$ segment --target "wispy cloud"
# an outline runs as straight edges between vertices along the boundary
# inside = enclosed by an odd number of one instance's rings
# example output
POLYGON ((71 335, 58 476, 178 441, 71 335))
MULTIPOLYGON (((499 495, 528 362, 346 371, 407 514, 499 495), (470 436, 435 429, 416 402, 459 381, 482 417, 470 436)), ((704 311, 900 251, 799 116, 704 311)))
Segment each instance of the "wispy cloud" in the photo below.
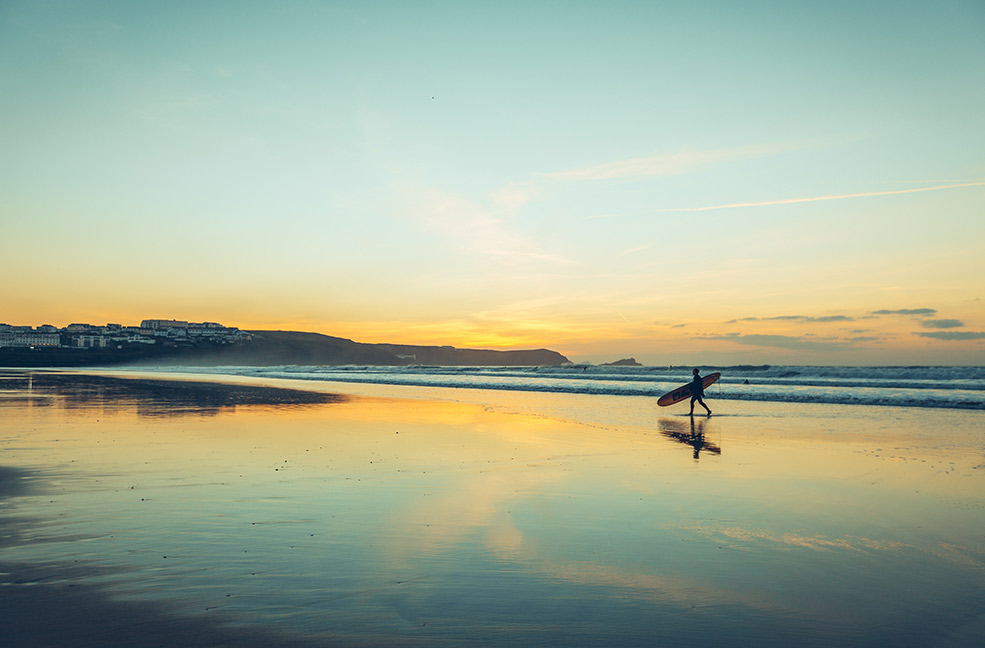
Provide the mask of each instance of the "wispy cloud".
POLYGON ((654 245, 651 243, 638 246, 625 250, 619 254, 622 256, 626 256, 634 254, 643 251, 652 247, 654 245))
POLYGON ((985 339, 985 332, 959 331, 936 331, 932 332, 915 332, 915 336, 945 341, 961 341, 985 339))
POLYGON ((764 157, 791 150, 798 147, 788 143, 771 144, 725 149, 702 150, 694 151, 688 150, 667 154, 622 160, 591 166, 543 174, 547 177, 566 180, 600 180, 633 179, 660 176, 676 175, 727 162, 764 157))
POLYGON ((985 186, 985 181, 971 182, 910 189, 819 196, 751 202, 733 203, 708 206, 659 209, 658 212, 698 212, 737 208, 770 206, 814 202, 849 199, 915 193, 969 187, 976 187, 985 186))
POLYGON ((525 205, 537 195, 540 191, 540 187, 534 183, 526 182, 512 182, 507 185, 491 193, 490 198, 493 204, 498 208, 513 211, 518 210, 525 205))
POLYGON ((527 260, 566 264, 571 263, 568 259, 544 250, 537 242, 521 232, 511 224, 510 218, 516 210, 528 201, 534 190, 530 188, 517 185, 509 185, 489 196, 490 206, 480 205, 464 197, 436 189, 423 187, 404 187, 400 193, 403 199, 400 215, 413 221, 420 227, 450 240, 463 249, 483 256, 500 258, 507 262, 527 260))

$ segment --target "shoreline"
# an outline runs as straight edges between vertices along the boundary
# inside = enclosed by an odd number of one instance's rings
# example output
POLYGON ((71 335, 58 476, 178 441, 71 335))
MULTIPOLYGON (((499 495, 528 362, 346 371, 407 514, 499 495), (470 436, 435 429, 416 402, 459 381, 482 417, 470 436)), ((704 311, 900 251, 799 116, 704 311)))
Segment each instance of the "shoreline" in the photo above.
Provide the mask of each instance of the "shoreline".
MULTIPOLYGON (((895 368, 853 367, 776 367, 752 367, 746 372, 740 368, 730 371, 710 388, 710 395, 724 401, 748 401, 762 403, 785 402, 810 405, 818 403, 942 409, 985 410, 985 367, 895 368)), ((161 367, 153 370, 161 374, 174 373, 225 376, 246 376, 299 381, 432 387, 494 391, 578 394, 584 396, 606 395, 656 397, 677 388, 688 380, 672 368, 646 367, 583 367, 569 368, 547 367, 290 367, 218 367, 209 369, 161 367)), ((123 369, 121 373, 141 371, 123 369)))

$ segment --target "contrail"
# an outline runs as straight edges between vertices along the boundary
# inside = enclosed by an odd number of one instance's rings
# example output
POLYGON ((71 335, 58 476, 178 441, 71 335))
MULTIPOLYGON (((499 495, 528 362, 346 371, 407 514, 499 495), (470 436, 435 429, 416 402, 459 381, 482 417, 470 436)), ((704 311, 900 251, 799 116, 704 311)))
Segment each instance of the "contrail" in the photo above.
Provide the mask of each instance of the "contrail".
POLYGON ((985 180, 967 183, 944 185, 911 189, 826 196, 799 198, 769 201, 737 203, 700 207, 661 209, 657 212, 697 212, 733 208, 767 206, 811 202, 891 195, 931 191, 985 185, 985 180))

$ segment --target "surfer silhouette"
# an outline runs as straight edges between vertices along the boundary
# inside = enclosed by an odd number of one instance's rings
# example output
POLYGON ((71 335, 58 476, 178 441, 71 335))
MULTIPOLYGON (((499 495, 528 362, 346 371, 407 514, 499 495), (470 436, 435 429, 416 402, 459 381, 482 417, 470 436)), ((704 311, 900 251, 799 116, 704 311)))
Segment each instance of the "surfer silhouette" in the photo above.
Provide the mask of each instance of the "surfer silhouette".
POLYGON ((693 376, 691 383, 690 415, 693 415, 694 411, 694 407, 696 400, 707 412, 710 416, 712 412, 704 402, 702 398, 704 394, 703 378, 699 374, 699 369, 696 368, 692 370, 693 376))

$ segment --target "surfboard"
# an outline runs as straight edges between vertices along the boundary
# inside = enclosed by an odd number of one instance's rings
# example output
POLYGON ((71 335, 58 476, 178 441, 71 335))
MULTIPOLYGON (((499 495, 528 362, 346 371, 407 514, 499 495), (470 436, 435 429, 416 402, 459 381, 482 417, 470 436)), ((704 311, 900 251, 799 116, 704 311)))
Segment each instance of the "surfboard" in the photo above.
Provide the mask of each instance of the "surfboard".
MULTIPOLYGON (((692 391, 691 384, 687 383, 661 396, 657 402, 658 406, 668 406, 674 404, 691 397, 692 391)), ((719 371, 703 377, 703 387, 706 389, 718 380, 721 375, 719 371)))

